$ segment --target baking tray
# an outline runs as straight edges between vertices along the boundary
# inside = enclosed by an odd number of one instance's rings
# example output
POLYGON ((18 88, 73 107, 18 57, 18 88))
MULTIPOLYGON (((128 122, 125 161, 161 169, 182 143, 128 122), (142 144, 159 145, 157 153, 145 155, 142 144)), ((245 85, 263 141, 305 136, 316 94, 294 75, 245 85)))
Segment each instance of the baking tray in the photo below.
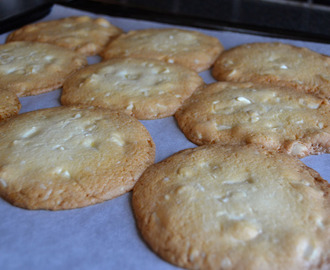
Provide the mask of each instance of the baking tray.
MULTIPOLYGON (((0 199, 0 270, 45 270, 67 270, 115 269, 132 270, 139 269, 152 270, 157 269, 166 270, 178 268, 164 261, 151 251, 142 239, 137 229, 131 207, 131 192, 115 199, 99 204, 78 209, 60 211, 26 210, 15 207, 0 199)), ((173 116, 163 119, 141 121, 149 131, 156 145, 156 162, 160 161, 178 151, 196 146, 188 141, 179 129, 173 116)), ((330 50, 329 44, 283 39, 225 31, 208 30, 189 27, 175 26, 179 28, 195 30, 217 37, 227 49, 243 43, 254 42, 267 42, 278 41, 306 47, 323 54, 329 54, 330 50)), ((22 104, 21 113, 42 108, 61 106, 59 101, 61 89, 36 96, 19 98, 22 104)), ((115 17, 104 15, 110 22, 126 31, 140 29, 173 27, 173 25, 148 21, 115 17)), ((303 162, 320 173, 323 178, 330 180, 330 153, 303 158, 303 162)), ((101 15, 58 5, 54 5, 50 13, 40 21, 45 21, 70 16, 88 15, 92 17, 97 17, 101 15)), ((215 81, 210 74, 210 70, 200 73, 207 84, 215 81)), ((98 56, 88 57, 89 63, 95 63, 101 60, 98 56)), ((4 43, 8 33, 0 35, 0 43, 4 43)))
POLYGON ((50 0, 31 0, 27 1, 11 0, 0 0, 0 34, 4 33, 11 30, 33 22, 44 17, 49 14, 54 3, 50 0))

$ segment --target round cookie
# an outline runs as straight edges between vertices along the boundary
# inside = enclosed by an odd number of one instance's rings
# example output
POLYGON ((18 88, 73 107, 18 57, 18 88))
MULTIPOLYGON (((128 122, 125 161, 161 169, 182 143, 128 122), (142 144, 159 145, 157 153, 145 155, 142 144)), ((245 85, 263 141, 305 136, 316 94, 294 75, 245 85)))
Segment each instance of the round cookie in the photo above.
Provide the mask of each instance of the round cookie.
POLYGON ((70 77, 64 84, 61 99, 62 104, 67 105, 81 105, 96 106, 114 110, 120 110, 139 119, 153 119, 171 116, 196 89, 204 84, 203 79, 195 72, 189 69, 179 65, 169 64, 161 61, 150 59, 116 58, 89 66, 80 70, 70 77))
POLYGON ((17 96, 13 92, 6 90, 0 90, 0 122, 4 120, 6 120, 13 116, 18 114, 21 107, 21 104, 17 96))
POLYGON ((6 42, 15 41, 33 41, 52 44, 70 49, 88 56, 97 54, 114 38, 121 34, 122 30, 108 22, 105 18, 100 18, 94 19, 87 16, 82 16, 78 17, 69 17, 57 20, 43 22, 27 25, 11 33, 7 38, 6 42))
POLYGON ((9 90, 16 93, 19 96, 24 96, 35 95, 53 90, 61 87, 65 79, 74 72, 83 66, 87 64, 87 58, 70 50, 53 45, 34 42, 30 42, 18 41, 0 45, 0 88, 9 90))
POLYGON ((203 144, 216 143, 241 145, 255 143, 264 147, 277 150, 300 157, 306 156, 311 154, 330 153, 330 106, 327 100, 312 95, 299 92, 292 89, 247 83, 218 82, 210 85, 192 95, 175 114, 179 126, 188 139, 197 144, 203 144))
POLYGON ((292 87, 297 90, 315 94, 323 98, 330 99, 330 57, 319 54, 306 48, 302 48, 280 43, 252 43, 250 44, 244 44, 223 52, 216 61, 213 68, 212 73, 215 78, 220 81, 246 82, 250 81, 258 83, 264 83, 276 86, 292 87))
POLYGON ((182 151, 157 164, 150 166, 143 174, 133 189, 132 203, 138 227, 144 239, 156 253, 166 260, 176 265, 190 269, 227 269, 266 270, 275 269, 288 270, 317 269, 330 269, 330 211, 329 184, 314 171, 295 158, 286 154, 268 151, 252 145, 244 146, 223 146, 218 145, 208 145, 182 151))
POLYGON ((209 69, 223 49, 223 47, 217 38, 195 31, 191 31, 185 30, 168 28, 170 29, 150 29, 131 31, 122 35, 108 45, 101 55, 104 59, 120 57, 128 57, 156 59, 168 62, 169 63, 177 63, 199 72, 209 69))
POLYGON ((31 209, 48 209, 52 210, 69 209, 90 205, 114 198, 131 190, 137 180, 145 169, 154 162, 155 146, 149 133, 141 123, 134 118, 122 113, 105 111, 100 109, 81 109, 64 106, 60 107, 40 110, 18 115, 0 126, 0 195, 9 202, 19 207, 31 209))

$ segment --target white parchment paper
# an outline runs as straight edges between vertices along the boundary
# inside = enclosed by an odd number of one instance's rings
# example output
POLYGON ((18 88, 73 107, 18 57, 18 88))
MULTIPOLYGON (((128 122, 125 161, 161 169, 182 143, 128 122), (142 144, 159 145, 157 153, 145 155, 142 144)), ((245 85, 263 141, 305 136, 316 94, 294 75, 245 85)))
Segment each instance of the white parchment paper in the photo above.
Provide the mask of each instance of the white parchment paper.
MULTIPOLYGON (((15 207, 0 198, 0 270, 7 270, 47 270, 58 269, 62 270, 121 269, 146 269, 177 269, 176 267, 164 261, 152 252, 144 242, 137 231, 131 207, 131 192, 116 199, 99 204, 79 209, 53 212, 41 210, 35 211, 26 210, 15 207)), ((166 119, 141 121, 149 131, 156 143, 156 162, 160 161, 178 151, 187 148, 196 146, 188 141, 178 128, 174 118, 170 117, 166 119)), ((213 31, 197 29, 207 34, 217 37, 227 49, 243 43, 279 41, 309 48, 320 53, 329 55, 330 45, 326 44, 279 39, 222 31, 213 31)), ((40 21, 56 19, 69 16, 88 15, 92 17, 104 17, 112 23, 126 31, 138 29, 153 28, 174 27, 173 25, 169 25, 139 20, 128 19, 90 13, 55 5, 50 14, 40 21)), ((37 96, 20 98, 22 105, 21 113, 42 108, 60 106, 59 100, 61 89, 37 96)), ((311 156, 303 159, 303 162, 320 173, 323 178, 330 180, 330 154, 311 156)), ((214 81, 208 70, 200 74, 206 82, 210 83, 214 81)), ((99 57, 89 57, 89 63, 99 62, 99 57)), ((0 35, 0 43, 4 43, 8 33, 0 35)), ((178 28, 191 29, 195 28, 177 26, 178 28)))

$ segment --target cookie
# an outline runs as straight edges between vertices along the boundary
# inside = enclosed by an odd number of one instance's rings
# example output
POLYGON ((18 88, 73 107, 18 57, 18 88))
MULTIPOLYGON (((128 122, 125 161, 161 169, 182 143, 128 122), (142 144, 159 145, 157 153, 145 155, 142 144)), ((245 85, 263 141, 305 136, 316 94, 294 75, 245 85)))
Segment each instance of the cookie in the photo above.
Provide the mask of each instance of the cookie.
POLYGON ((179 65, 170 64, 157 60, 149 59, 117 58, 92 65, 80 70, 70 77, 64 84, 61 99, 62 104, 67 105, 84 105, 101 107, 103 108, 122 111, 139 119, 153 119, 171 116, 194 91, 203 84, 203 79, 195 72, 189 69, 179 65))
POLYGON ((101 55, 104 59, 120 57, 130 57, 156 59, 168 62, 169 63, 177 63, 199 72, 209 69, 223 49, 223 47, 217 38, 195 31, 191 31, 179 29, 169 29, 150 29, 131 31, 122 35, 108 45, 101 55))
POLYGON ((26 96, 35 95, 51 91, 60 87, 61 87, 65 79, 75 71, 87 64, 87 58, 70 50, 53 45, 34 42, 30 42, 18 41, 0 45, 0 88, 12 91, 19 96, 26 96))
POLYGON ((322 179, 317 172, 306 166, 299 160, 289 155, 265 150, 252 145, 244 146, 222 146, 217 144, 201 146, 194 149, 185 150, 149 167, 143 174, 133 189, 132 203, 138 227, 144 239, 156 253, 169 262, 188 269, 247 269, 254 270, 281 269, 285 270, 320 269, 330 269, 330 212, 329 183, 322 179))
POLYGON ((46 209, 55 210, 76 208, 98 203, 114 198, 131 190, 139 177, 146 168, 154 162, 155 146, 149 133, 139 121, 134 118, 122 113, 105 111, 98 109, 81 109, 63 106, 54 108, 40 110, 18 115, 0 126, 0 195, 6 200, 16 206, 29 209, 46 209))
POLYGON ((113 39, 122 33, 121 29, 113 25, 103 18, 98 18, 94 19, 87 16, 82 16, 78 17, 69 17, 57 20, 43 22, 27 25, 11 33, 7 38, 6 42, 17 41, 30 41, 48 43, 67 48, 88 56, 97 54, 113 39))
POLYGON ((299 91, 311 93, 324 98, 330 99, 330 57, 325 55, 321 55, 306 48, 302 48, 280 43, 252 43, 250 44, 244 44, 226 51, 222 53, 216 61, 212 72, 213 76, 218 80, 222 81, 245 82, 249 81, 268 84, 276 86, 292 87, 299 91))
POLYGON ((285 152, 300 157, 312 154, 330 153, 330 106, 327 100, 309 94, 301 93, 292 89, 267 86, 249 83, 218 82, 210 85, 200 91, 196 91, 175 114, 179 126, 189 140, 197 144, 204 144, 215 143, 241 145, 255 143, 267 148, 285 152))
POLYGON ((18 114, 21 107, 21 104, 18 98, 13 92, 5 90, 0 90, 0 122, 4 120, 6 120, 13 116, 18 114))

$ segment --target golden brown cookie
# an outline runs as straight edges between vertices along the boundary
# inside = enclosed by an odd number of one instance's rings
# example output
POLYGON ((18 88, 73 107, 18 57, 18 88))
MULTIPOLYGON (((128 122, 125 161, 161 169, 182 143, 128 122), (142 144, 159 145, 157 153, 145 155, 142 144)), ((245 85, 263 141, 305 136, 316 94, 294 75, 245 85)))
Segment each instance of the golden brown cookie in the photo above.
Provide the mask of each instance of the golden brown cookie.
POLYGON ((195 31, 191 31, 179 29, 146 29, 144 30, 131 31, 122 35, 108 45, 101 55, 104 59, 120 57, 130 57, 156 59, 168 62, 169 63, 177 63, 199 72, 209 69, 223 49, 223 47, 217 38, 195 31))
POLYGON ((13 92, 6 90, 0 90, 0 121, 2 121, 8 119, 13 116, 18 114, 21 107, 21 104, 17 96, 13 92))
POLYGON ((329 183, 322 179, 319 174, 294 157, 281 153, 264 150, 253 145, 243 146, 223 146, 216 144, 185 150, 149 167, 143 174, 133 189, 132 203, 138 227, 144 239, 156 253, 169 262, 188 269, 223 269, 268 270, 279 269, 284 270, 329 269, 330 265, 330 212, 329 183))
POLYGON ((154 162, 155 146, 148 132, 138 120, 125 114, 97 109, 81 109, 61 106, 61 107, 40 110, 18 115, 0 126, 0 194, 4 199, 17 206, 30 209, 48 209, 55 210, 77 208, 97 203, 114 198, 131 190, 139 177, 146 168, 154 162))
POLYGON ((302 48, 282 43, 252 43, 250 44, 244 44, 226 51, 221 54, 214 64, 213 75, 216 79, 222 81, 245 82, 250 81, 258 83, 264 83, 276 86, 292 87, 297 90, 315 94, 323 98, 330 99, 330 57, 316 53, 306 48, 302 48))
POLYGON ((121 34, 122 30, 108 22, 105 18, 98 18, 94 19, 87 16, 81 16, 79 17, 69 17, 57 20, 43 22, 27 25, 11 33, 7 38, 7 42, 14 41, 33 41, 52 44, 70 49, 85 55, 94 55, 98 53, 114 38, 121 34))
POLYGON ((210 85, 203 89, 194 93, 175 114, 178 124, 188 139, 197 144, 203 144, 216 143, 241 145, 255 143, 264 147, 277 150, 300 157, 312 154, 330 153, 330 106, 327 100, 312 95, 299 92, 292 89, 274 87, 249 83, 218 82, 210 85))
POLYGON ((19 96, 24 96, 35 95, 53 90, 61 87, 65 79, 74 72, 88 63, 86 57, 67 49, 53 45, 34 42, 30 42, 18 41, 0 45, 0 88, 14 92, 19 96))
POLYGON ((195 72, 180 65, 169 64, 162 61, 150 59, 116 58, 96 64, 87 67, 78 71, 64 83, 61 99, 62 104, 67 105, 81 105, 96 106, 108 109, 122 111, 139 119, 153 119, 167 117, 174 114, 178 107, 199 87, 204 84, 203 79, 195 72))

